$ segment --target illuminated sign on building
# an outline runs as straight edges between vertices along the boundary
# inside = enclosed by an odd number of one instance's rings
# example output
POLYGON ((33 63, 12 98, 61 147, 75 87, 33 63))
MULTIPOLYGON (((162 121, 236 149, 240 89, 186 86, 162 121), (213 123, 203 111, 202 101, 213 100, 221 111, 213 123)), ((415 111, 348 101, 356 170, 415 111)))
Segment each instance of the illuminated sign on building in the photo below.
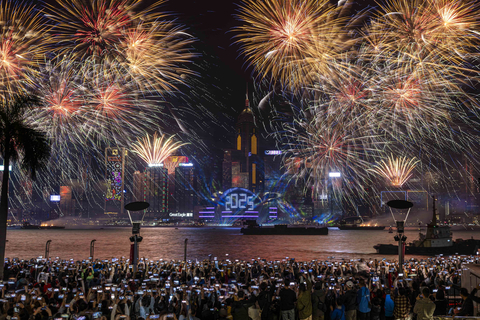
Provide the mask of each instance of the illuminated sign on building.
POLYGON ((104 212, 115 212, 123 213, 124 191, 124 178, 125 164, 127 156, 127 151, 123 148, 109 148, 111 147, 105 149, 105 163, 106 167, 105 178, 106 183, 105 204, 104 212))
POLYGON ((193 167, 193 163, 179 163, 178 166, 183 167, 193 167))
POLYGON ((256 210, 256 206, 259 204, 260 200, 254 193, 249 190, 242 188, 231 188, 225 192, 220 200, 222 213, 221 218, 258 218, 260 213, 256 210))
POLYGON ((265 155, 281 155, 282 153, 282 151, 280 150, 265 150, 265 155))
POLYGON ((153 164, 148 164, 149 167, 162 167, 164 166, 163 163, 157 163, 159 164, 155 163, 151 163, 153 164))
POLYGON ((193 218, 193 213, 169 213, 170 218, 171 217, 188 218, 193 218))
POLYGON ((50 195, 50 201, 53 202, 60 202, 61 198, 61 196, 59 195, 50 195))
POLYGON ((329 177, 333 178, 334 177, 341 177, 341 173, 339 172, 329 172, 329 177))

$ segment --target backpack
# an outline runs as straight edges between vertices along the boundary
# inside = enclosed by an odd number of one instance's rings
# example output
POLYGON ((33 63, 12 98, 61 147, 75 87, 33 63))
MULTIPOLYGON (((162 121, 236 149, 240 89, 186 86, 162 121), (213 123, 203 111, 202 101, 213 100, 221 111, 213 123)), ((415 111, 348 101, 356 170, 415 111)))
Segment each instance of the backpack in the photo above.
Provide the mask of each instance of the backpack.
POLYGON ((318 309, 324 313, 328 310, 327 309, 326 304, 319 299, 317 306, 318 309))
POLYGON ((362 293, 359 305, 359 308, 361 304, 364 308, 366 303, 368 307, 370 310, 372 306, 370 301, 370 297, 366 288, 367 287, 364 287, 360 290, 362 290, 361 295, 362 293))

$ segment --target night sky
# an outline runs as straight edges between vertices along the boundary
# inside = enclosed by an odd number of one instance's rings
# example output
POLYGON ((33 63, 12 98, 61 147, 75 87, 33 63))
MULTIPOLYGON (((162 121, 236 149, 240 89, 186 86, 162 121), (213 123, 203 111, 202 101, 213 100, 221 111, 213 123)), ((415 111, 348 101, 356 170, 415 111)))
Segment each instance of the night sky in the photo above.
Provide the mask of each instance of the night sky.
MULTIPOLYGON (((246 83, 249 82, 250 91, 252 91, 252 85, 255 74, 240 51, 240 47, 236 42, 234 28, 242 23, 235 17, 240 1, 218 0, 169 0, 162 7, 163 11, 169 12, 178 22, 186 27, 191 34, 195 36, 197 40, 194 46, 200 55, 193 63, 202 65, 202 69, 198 71, 201 84, 206 87, 200 89, 208 92, 217 101, 202 101, 207 108, 218 117, 217 123, 212 123, 205 132, 198 132, 208 142, 222 137, 218 143, 223 147, 228 147, 228 132, 232 133, 237 116, 243 110, 245 97, 246 83)), ((375 6, 375 0, 357 0, 353 8, 353 12, 375 6)), ((208 123, 209 119, 204 119, 208 123)))
MULTIPOLYGON (((235 34, 233 28, 242 24, 235 16, 241 1, 217 0, 168 0, 159 7, 161 11, 169 13, 169 18, 174 20, 185 28, 196 40, 192 48, 199 55, 187 66, 198 74, 187 87, 181 88, 182 93, 175 96, 165 97, 174 107, 175 116, 182 121, 184 127, 203 141, 204 149, 211 145, 219 149, 228 148, 231 141, 237 116, 244 108, 246 86, 249 82, 250 94, 252 91, 255 74, 242 54, 239 45, 235 43, 235 34)), ((353 8, 353 13, 361 9, 375 6, 375 0, 357 0, 353 8)), ((165 132, 182 134, 182 130, 173 119, 171 128, 162 128, 165 132)), ((142 0, 145 5, 154 4, 157 0, 142 0)), ((40 7, 44 6, 40 0, 32 0, 40 7)), ((56 0, 46 0, 47 3, 54 4, 56 0)), ((193 139, 190 133, 188 139, 193 139)), ((257 107, 252 103, 252 108, 257 107)))

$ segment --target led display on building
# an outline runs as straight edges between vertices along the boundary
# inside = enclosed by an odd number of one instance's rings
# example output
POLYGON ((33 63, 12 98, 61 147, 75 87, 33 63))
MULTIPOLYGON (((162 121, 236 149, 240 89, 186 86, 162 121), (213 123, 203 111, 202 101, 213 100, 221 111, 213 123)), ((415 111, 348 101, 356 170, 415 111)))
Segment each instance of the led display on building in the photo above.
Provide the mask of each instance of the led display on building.
POLYGON ((105 201, 105 212, 115 212, 123 213, 124 191, 124 173, 126 157, 126 150, 123 148, 106 148, 105 153, 105 159, 106 171, 105 180, 106 184, 105 201))
POLYGON ((259 213, 257 207, 260 202, 260 198, 248 189, 240 188, 231 188, 225 192, 220 200, 221 208, 221 218, 259 218, 259 213))

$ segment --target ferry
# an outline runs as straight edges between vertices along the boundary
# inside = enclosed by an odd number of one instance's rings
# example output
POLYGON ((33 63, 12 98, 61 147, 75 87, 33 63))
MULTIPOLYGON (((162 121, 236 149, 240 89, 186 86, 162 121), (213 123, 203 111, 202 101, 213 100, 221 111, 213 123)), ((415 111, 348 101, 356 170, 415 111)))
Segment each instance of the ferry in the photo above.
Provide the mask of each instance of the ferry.
MULTIPOLYGON (((433 204, 433 214, 432 221, 427 226, 426 234, 420 233, 418 239, 406 245, 405 246, 405 254, 416 255, 428 255, 430 256, 443 254, 444 255, 453 255, 457 254, 462 255, 472 255, 477 254, 477 252, 480 247, 480 240, 472 239, 465 240, 461 239, 453 241, 451 228, 447 225, 438 225, 436 215, 435 198, 433 204)), ((398 245, 386 244, 378 244, 374 246, 378 254, 398 254, 398 245)))
POLYGON ((261 226, 257 224, 256 220, 247 220, 245 223, 247 227, 243 227, 240 231, 243 235, 328 235, 328 227, 313 225, 293 225, 279 224, 272 226, 261 226))

